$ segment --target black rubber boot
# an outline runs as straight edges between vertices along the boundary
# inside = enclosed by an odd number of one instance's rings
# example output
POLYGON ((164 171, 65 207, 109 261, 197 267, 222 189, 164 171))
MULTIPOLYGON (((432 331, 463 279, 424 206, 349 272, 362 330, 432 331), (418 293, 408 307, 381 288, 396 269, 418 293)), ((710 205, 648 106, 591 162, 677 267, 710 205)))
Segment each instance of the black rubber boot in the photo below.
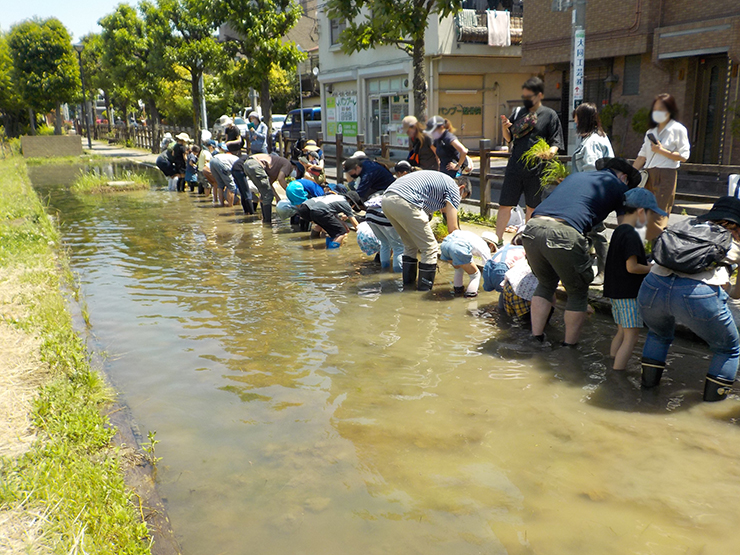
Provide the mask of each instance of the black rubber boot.
POLYGON ((419 274, 417 288, 418 291, 431 291, 434 283, 437 268, 437 264, 431 264, 419 263, 419 274))
POLYGON ((721 401, 725 399, 734 382, 726 379, 707 375, 706 377, 703 400, 707 402, 712 402, 721 401))
POLYGON ((412 285, 416 283, 417 277, 417 267, 418 263, 417 259, 409 257, 404 255, 402 258, 402 267, 403 285, 412 285))
POLYGON ((455 286, 454 289, 454 294, 457 296, 461 296, 465 294, 466 288, 463 286, 458 286, 460 287, 455 286))
POLYGON ((271 217, 272 213, 272 204, 261 204, 262 218, 264 224, 271 225, 272 221, 271 217))
POLYGON ((642 367, 641 384, 643 388, 649 389, 658 386, 664 370, 666 363, 647 358, 642 358, 642 367))

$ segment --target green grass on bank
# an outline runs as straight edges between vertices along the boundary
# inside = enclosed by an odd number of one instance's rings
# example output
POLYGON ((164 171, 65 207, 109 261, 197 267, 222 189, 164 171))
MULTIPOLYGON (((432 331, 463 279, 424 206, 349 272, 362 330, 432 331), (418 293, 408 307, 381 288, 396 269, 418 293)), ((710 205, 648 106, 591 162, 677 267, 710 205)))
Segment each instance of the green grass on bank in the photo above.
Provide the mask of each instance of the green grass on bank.
POLYGON ((150 179, 147 175, 128 170, 123 171, 119 176, 113 178, 103 173, 82 170, 80 174, 71 187, 71 191, 75 193, 98 194, 123 192, 148 189, 151 185, 150 179))
POLYGON ((84 163, 97 162, 105 159, 106 157, 96 154, 84 154, 81 156, 71 156, 47 158, 43 157, 36 157, 26 158, 25 162, 27 166, 37 166, 51 164, 59 165, 62 164, 70 164, 68 165, 84 163))
POLYGON ((85 344, 75 331, 61 288, 69 284, 70 272, 60 244, 59 233, 29 182, 24 161, 19 157, 9 157, 0 161, 0 283, 2 287, 18 286, 13 305, 24 308, 11 318, 3 316, 7 324, 41 339, 41 359, 48 365, 50 378, 40 389, 33 410, 33 421, 38 437, 27 452, 16 459, 0 458, 0 510, 45 514, 40 543, 52 553, 150 554, 148 534, 137 507, 123 481, 119 453, 110 443, 114 432, 101 412, 111 400, 112 394, 100 375, 91 368, 85 344))

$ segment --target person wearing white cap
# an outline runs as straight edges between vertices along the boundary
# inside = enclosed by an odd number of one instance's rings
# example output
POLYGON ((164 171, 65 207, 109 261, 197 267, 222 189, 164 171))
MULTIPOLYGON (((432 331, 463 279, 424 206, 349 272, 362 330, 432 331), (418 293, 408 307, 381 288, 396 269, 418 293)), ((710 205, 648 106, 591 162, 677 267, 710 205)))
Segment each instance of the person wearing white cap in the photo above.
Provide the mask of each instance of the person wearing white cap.
POLYGON ((248 115, 249 122, 248 127, 248 133, 249 135, 251 154, 262 153, 267 153, 267 145, 266 141, 268 134, 268 129, 266 124, 262 122, 259 115, 255 110, 248 115))

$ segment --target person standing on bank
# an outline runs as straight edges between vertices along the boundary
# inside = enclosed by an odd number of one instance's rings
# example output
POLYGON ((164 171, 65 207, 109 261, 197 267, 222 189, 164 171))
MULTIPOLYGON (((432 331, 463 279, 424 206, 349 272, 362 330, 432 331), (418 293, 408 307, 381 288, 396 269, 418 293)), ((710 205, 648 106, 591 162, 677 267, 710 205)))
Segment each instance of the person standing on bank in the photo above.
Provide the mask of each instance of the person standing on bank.
MULTIPOLYGON (((690 155, 690 144, 686 127, 677 121, 678 109, 676 101, 672 95, 663 93, 656 96, 651 107, 650 128, 645 136, 643 145, 634 163, 635 168, 647 170, 648 178, 645 188, 653 192, 656 197, 659 207, 670 215, 674 204, 677 180, 677 171, 681 163, 687 161, 690 155)), ((646 240, 654 240, 668 224, 668 217, 658 217, 648 223, 646 234, 646 240)))
POLYGON ((457 213, 461 200, 459 190, 455 180, 444 173, 426 170, 409 173, 399 178, 387 188, 382 201, 382 209, 384 214, 401 237, 404 247, 402 262, 403 283, 410 286, 417 282, 417 263, 418 265, 418 291, 430 291, 434 284, 439 247, 430 225, 430 215, 439 210, 446 216, 449 232, 457 230, 457 213), (416 260, 421 251, 421 261, 416 260))
POLYGON ((503 236, 511 216, 512 207, 517 206, 523 192, 525 199, 527 220, 531 217, 534 210, 542 200, 542 188, 539 179, 545 164, 541 163, 532 169, 527 168, 521 157, 542 137, 550 146, 550 150, 540 156, 544 162, 556 156, 559 150, 564 148, 563 134, 560 119, 555 111, 542 105, 544 94, 544 83, 539 77, 532 77, 522 85, 522 95, 523 107, 516 108, 510 119, 501 115, 503 137, 508 142, 512 143, 499 202, 496 231, 501 246, 503 242, 503 236))
POLYGON ((405 117, 402 121, 403 130, 407 133, 409 140, 409 155, 407 160, 412 167, 416 167, 427 170, 439 171, 439 161, 431 138, 427 135, 416 117, 410 115, 405 117))
POLYGON ((459 140, 454 134, 455 130, 451 123, 446 119, 436 114, 426 122, 426 132, 430 134, 436 154, 439 160, 439 171, 455 179, 467 156, 468 150, 459 140))
POLYGON ((643 319, 649 330, 642 354, 642 387, 647 388, 657 387, 665 368, 668 351, 673 341, 676 323, 683 324, 706 342, 713 354, 706 376, 703 401, 719 401, 725 399, 736 378, 740 356, 740 334, 727 304, 728 295, 735 299, 740 298, 740 281, 733 287, 730 280, 731 265, 740 264, 740 200, 727 196, 719 199, 708 213, 694 220, 683 221, 673 225, 680 227, 681 235, 671 233, 672 226, 656 241, 653 252, 656 262, 642 284, 637 298, 643 319), (692 253, 706 252, 706 245, 716 254, 715 249, 721 245, 724 258, 707 266, 703 263, 686 269, 699 270, 688 273, 671 269, 665 265, 684 267, 692 258, 692 253), (695 234, 701 241, 687 239, 695 234))
MULTIPOLYGON (((572 158, 572 173, 596 170, 596 161, 601 159, 614 157, 613 148, 601 125, 596 105, 589 103, 583 103, 574 112, 574 119, 578 137, 577 146, 572 158)), ((605 267, 608 248, 608 243, 605 233, 606 228, 603 222, 591 230, 587 235, 596 253, 598 273, 593 283, 597 285, 603 284, 605 267)))
POLYGON ((268 129, 266 124, 261 120, 259 115, 255 110, 248 115, 249 123, 249 127, 248 132, 250 143, 251 154, 263 153, 267 153, 267 141, 268 129))

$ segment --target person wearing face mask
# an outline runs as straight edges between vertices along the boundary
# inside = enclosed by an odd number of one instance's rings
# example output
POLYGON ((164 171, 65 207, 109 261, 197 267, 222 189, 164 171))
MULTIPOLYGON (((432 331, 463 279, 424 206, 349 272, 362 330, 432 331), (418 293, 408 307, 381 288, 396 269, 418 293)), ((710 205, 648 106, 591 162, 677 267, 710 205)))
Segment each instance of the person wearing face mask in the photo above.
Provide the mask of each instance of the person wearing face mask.
POLYGON ((353 158, 346 159, 343 165, 343 170, 355 181, 355 190, 363 201, 376 194, 384 192, 394 180, 393 174, 384 166, 367 158, 353 158))
POLYGON ((534 295, 531 308, 532 334, 537 341, 545 343, 544 331, 551 310, 558 283, 562 282, 568 296, 565 311, 566 332, 563 346, 573 346, 577 344, 587 314, 589 285, 594 277, 588 240, 585 235, 615 210, 619 216, 624 213, 624 196, 627 191, 638 186, 640 182, 640 173, 622 158, 605 158, 597 162, 597 171, 570 174, 535 210, 532 217, 522 233, 522 241, 530 266, 539 283, 534 295))
POLYGON ((455 130, 451 123, 446 119, 436 114, 426 122, 426 132, 430 134, 436 154, 439 160, 439 171, 455 178, 460 170, 467 156, 468 150, 458 139, 454 134, 455 130))
POLYGON ((650 271, 642 239, 636 229, 645 227, 650 213, 665 216, 665 212, 659 208, 653 193, 642 188, 630 189, 625 195, 624 214, 621 224, 617 227, 612 236, 606 262, 604 289, 604 297, 611 299, 613 317, 618 329, 611 345, 610 355, 614 359, 613 370, 625 370, 639 337, 640 329, 644 326, 637 301, 637 296, 644 277, 650 271))
POLYGON ((440 167, 435 148, 431 138, 427 135, 415 116, 406 116, 402 121, 402 126, 409 138, 409 155, 407 159, 410 165, 421 169, 438 171, 440 167))
POLYGON ((563 134, 560 119, 555 111, 542 105, 544 94, 544 83, 539 77, 532 77, 522 85, 522 100, 523 106, 516 109, 510 118, 501 115, 503 137, 508 142, 512 143, 510 149, 511 154, 507 165, 499 203, 496 231, 499 240, 499 244, 503 244, 503 236, 510 220, 512 208, 518 205, 520 198, 524 193, 526 208, 527 221, 537 206, 542 202, 542 190, 540 176, 545 164, 541 163, 530 169, 522 160, 522 156, 542 137, 550 146, 549 152, 542 153, 540 157, 543 161, 551 159, 556 156, 559 150, 564 148, 563 134))
MULTIPOLYGON (((646 134, 643 145, 634 163, 635 169, 647 169, 648 177, 645 187, 655 194, 658 204, 664 211, 670 214, 674 203, 677 179, 677 171, 681 163, 687 161, 690 155, 690 144, 686 127, 677 121, 678 109, 676 101, 672 95, 665 93, 656 96, 651 107, 650 128, 646 134)), ((648 240, 655 239, 668 224, 668 217, 662 217, 648 223, 646 234, 648 240)))

